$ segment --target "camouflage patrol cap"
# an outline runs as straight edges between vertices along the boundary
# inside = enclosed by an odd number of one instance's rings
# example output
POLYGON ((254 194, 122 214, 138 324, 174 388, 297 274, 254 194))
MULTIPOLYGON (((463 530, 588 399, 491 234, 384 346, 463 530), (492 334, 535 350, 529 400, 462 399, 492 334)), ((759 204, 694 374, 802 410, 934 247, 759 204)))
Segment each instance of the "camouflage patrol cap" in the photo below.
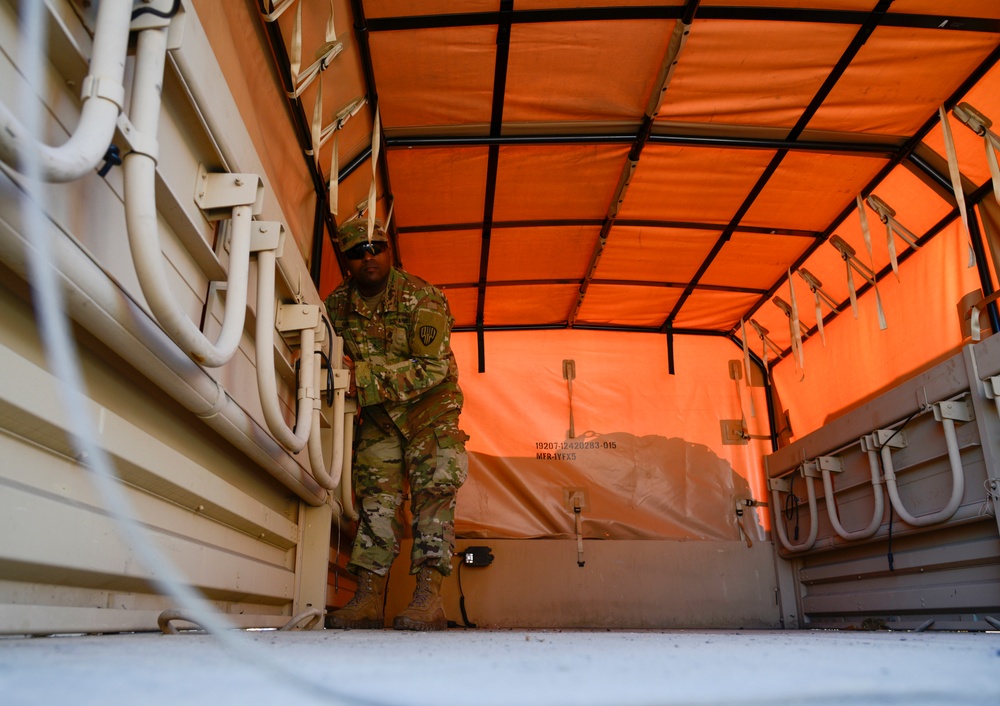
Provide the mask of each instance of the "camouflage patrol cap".
MULTIPOLYGON (((357 245, 368 241, 368 225, 367 218, 356 218, 342 225, 337 232, 337 240, 341 252, 345 252, 357 245)), ((371 239, 372 242, 389 242, 381 221, 376 219, 371 239)))

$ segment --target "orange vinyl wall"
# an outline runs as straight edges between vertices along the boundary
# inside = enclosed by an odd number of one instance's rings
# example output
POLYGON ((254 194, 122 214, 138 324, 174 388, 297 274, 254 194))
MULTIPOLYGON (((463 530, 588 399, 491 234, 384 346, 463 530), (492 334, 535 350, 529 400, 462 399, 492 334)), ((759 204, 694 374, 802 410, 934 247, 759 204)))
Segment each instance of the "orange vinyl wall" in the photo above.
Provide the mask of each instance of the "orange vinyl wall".
POLYGON ((455 333, 452 342, 460 367, 460 381, 467 400, 461 425, 470 435, 470 477, 459 496, 457 531, 462 536, 523 537, 574 536, 575 518, 565 498, 569 489, 585 491, 584 536, 598 538, 739 538, 734 509, 737 498, 762 497, 762 454, 771 448, 768 441, 752 441, 746 445, 722 445, 720 419, 740 419, 743 398, 751 433, 767 434, 768 425, 761 389, 756 389, 756 417, 750 417, 748 395, 729 376, 729 360, 743 361, 741 349, 725 338, 680 336, 674 338, 675 375, 668 374, 667 337, 653 334, 560 330, 485 334, 486 372, 479 374, 477 336, 472 333, 455 333), (575 360, 576 377, 571 386, 575 438, 568 437, 570 409, 568 384, 563 375, 563 360, 575 360))
MULTIPOLYGON (((790 355, 774 367, 773 378, 783 407, 787 409, 793 437, 801 437, 874 395, 891 387, 957 350, 964 342, 957 305, 963 296, 980 288, 976 267, 969 267, 968 241, 960 222, 955 222, 899 266, 899 281, 892 274, 879 282, 879 290, 887 325, 885 331, 879 328, 874 290, 859 298, 857 320, 849 307, 825 328, 826 346, 817 334, 803 343, 804 365, 800 371, 790 355)), ((800 293, 799 306, 810 311, 813 307, 812 298, 800 293)), ((874 219, 875 233, 881 233, 881 247, 885 249, 883 225, 874 219)))

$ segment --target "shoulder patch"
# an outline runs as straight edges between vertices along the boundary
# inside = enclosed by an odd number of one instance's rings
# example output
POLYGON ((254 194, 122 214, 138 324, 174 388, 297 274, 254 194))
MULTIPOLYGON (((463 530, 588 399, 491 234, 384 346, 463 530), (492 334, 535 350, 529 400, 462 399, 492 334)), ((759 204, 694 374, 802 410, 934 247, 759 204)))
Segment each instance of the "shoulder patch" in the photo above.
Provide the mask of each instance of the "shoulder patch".
POLYGON ((421 308, 417 312, 410 342, 411 353, 420 356, 436 356, 440 354, 443 347, 446 336, 448 324, 447 318, 442 312, 421 308))

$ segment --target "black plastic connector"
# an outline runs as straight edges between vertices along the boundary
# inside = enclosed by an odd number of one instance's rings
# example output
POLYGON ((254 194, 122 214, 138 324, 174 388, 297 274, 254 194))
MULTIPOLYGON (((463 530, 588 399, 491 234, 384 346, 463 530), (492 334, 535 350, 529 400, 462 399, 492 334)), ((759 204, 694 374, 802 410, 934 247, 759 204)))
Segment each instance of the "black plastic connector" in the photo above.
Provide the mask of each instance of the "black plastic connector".
POLYGON ((463 556, 462 560, 464 565, 471 566, 489 566, 493 561, 495 557, 491 554, 491 548, 486 546, 470 546, 463 550, 463 556))

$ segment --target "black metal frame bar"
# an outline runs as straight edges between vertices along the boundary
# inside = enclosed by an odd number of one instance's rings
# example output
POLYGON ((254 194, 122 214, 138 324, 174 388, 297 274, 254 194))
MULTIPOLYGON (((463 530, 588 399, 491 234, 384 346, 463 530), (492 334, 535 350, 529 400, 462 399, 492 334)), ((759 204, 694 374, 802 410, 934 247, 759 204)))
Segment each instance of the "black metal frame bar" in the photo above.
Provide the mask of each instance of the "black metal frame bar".
MULTIPOLYGON (((681 19, 686 9, 678 6, 624 6, 611 7, 572 8, 512 11, 510 19, 512 24, 597 21, 613 21, 681 19)), ((863 25, 869 16, 869 12, 810 9, 714 6, 701 8, 698 15, 701 19, 734 20, 863 25)), ((374 18, 369 21, 370 31, 395 31, 493 25, 501 23, 501 12, 483 12, 374 18)), ((882 26, 982 32, 1000 32, 1000 20, 956 16, 886 13, 882 26)))
MULTIPOLYGON (((554 219, 550 220, 493 221, 493 229, 563 227, 602 227, 606 221, 602 219, 554 219)), ((664 228, 687 230, 721 231, 725 226, 717 223, 704 223, 673 221, 662 221, 646 219, 615 219, 615 225, 625 227, 664 228)), ((434 224, 414 226, 400 226, 397 231, 401 234, 438 233, 448 231, 477 230, 482 228, 482 222, 434 224)), ((736 228, 736 232, 764 234, 780 236, 810 238, 814 239, 822 237, 823 233, 816 231, 807 231, 757 226, 740 225, 736 228)))
MULTIPOLYGON (((496 190, 497 173, 499 164, 499 145, 494 144, 489 146, 483 222, 478 290, 476 324, 478 344, 478 372, 485 373, 485 307, 491 239, 496 190)), ((494 74, 493 97, 491 113, 490 137, 499 136, 502 130, 511 29, 511 16, 513 12, 513 0, 501 0, 497 26, 497 50, 494 74)))
MULTIPOLYGON (((937 125, 938 119, 936 115, 926 121, 912 137, 897 157, 889 162, 866 186, 862 191, 862 195, 866 196, 906 159, 910 159, 913 152, 931 130, 937 125)), ((1000 60, 1000 46, 998 46, 952 94, 945 103, 945 108, 949 110, 991 70, 1000 60)), ((821 238, 808 248, 790 268, 793 272, 799 269, 812 255, 856 209, 856 204, 850 203, 834 220, 821 238)), ((787 278, 782 278, 746 313, 744 318, 748 319, 775 294, 787 278)), ((842 302, 836 311, 824 317, 824 321, 833 318, 846 308, 847 302, 842 302)), ((922 237, 929 237, 939 232, 943 225, 939 224, 922 237)), ((900 259, 905 261, 911 251, 907 250, 902 253, 900 259)), ((869 285, 865 284, 857 292, 861 293, 868 290, 869 285)), ((786 350, 774 363, 787 355, 786 350)), ((947 190, 951 191, 950 179, 947 184, 947 190)), ((876 278, 881 279, 881 272, 876 278)))
MULTIPOLYGON (((548 286, 581 285, 581 280, 577 278, 553 278, 551 279, 514 280, 500 280, 487 282, 489 287, 548 286)), ((687 283, 677 282, 638 280, 592 279, 591 284, 601 286, 620 286, 682 289, 686 287, 687 283)), ((699 284, 698 291, 709 291, 725 293, 746 294, 762 294, 764 290, 757 288, 699 284)), ((437 285, 443 289, 451 290, 464 289, 478 289, 481 284, 477 281, 445 284, 437 285)))
MULTIPOLYGON (((795 141, 821 106, 856 56, 880 23, 893 0, 880 0, 861 26, 855 36, 797 121, 789 133, 788 140, 795 141)), ((693 287, 704 275, 722 248, 730 239, 736 227, 753 204, 788 153, 788 149, 780 149, 774 156, 760 177, 703 263, 692 279, 691 286, 679 299, 663 324, 664 330, 671 326, 693 291, 693 287)))

